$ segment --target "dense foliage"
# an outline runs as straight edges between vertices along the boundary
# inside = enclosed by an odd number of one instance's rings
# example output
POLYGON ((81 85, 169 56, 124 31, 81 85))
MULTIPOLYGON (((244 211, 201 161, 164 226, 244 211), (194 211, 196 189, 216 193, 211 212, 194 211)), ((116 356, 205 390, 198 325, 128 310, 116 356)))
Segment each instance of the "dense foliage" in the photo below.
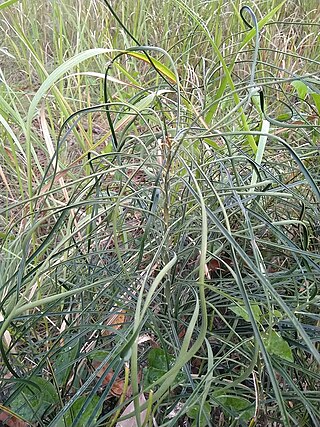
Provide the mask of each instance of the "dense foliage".
POLYGON ((9 0, 1 4, 0 145, 1 224, 0 237, 0 421, 6 426, 88 427, 93 426, 295 426, 319 426, 319 242, 320 237, 319 142, 320 117, 319 28, 319 1, 259 1, 255 2, 182 0, 90 1, 77 0, 21 1, 9 0))

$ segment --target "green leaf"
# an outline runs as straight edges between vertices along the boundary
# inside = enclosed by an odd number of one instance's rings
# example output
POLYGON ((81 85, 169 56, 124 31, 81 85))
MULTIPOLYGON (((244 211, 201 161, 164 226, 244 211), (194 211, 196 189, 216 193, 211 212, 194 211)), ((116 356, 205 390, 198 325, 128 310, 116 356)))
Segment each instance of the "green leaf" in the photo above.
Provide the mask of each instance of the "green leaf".
POLYGON ((269 354, 277 356, 285 360, 292 362, 294 361, 291 349, 289 345, 276 331, 272 330, 271 333, 266 333, 264 337, 263 336, 264 343, 269 354))
POLYGON ((221 151, 224 147, 215 142, 211 139, 208 138, 204 138, 204 142, 208 144, 210 146, 216 150, 217 150, 221 151))
POLYGON ((283 113, 279 114, 276 118, 277 121, 287 121, 291 119, 292 115, 291 113, 283 113))
POLYGON ((66 348, 61 350, 56 357, 54 364, 54 372, 56 380, 59 386, 63 386, 67 381, 71 371, 72 367, 74 361, 77 356, 78 350, 78 342, 72 346, 66 348))
POLYGON ((314 93, 311 93, 311 95, 312 97, 318 112, 320 115, 320 94, 316 93, 312 92, 314 93))
MULTIPOLYGON (((149 351, 148 356, 148 365, 144 372, 145 373, 144 377, 144 381, 146 386, 150 385, 159 379, 164 375, 174 366, 175 362, 175 358, 171 355, 163 350, 159 348, 154 348, 149 351)), ((184 376, 183 372, 180 372, 177 376, 177 384, 183 380, 184 376)))
POLYGON ((53 385, 48 381, 40 377, 33 377, 30 381, 35 385, 26 385, 12 402, 11 405, 11 409, 21 417, 31 422, 35 421, 37 418, 41 418, 50 406, 58 403, 59 399, 58 395, 53 385))
POLYGON ((106 359, 109 353, 109 352, 102 350, 96 350, 92 352, 87 356, 90 358, 90 359, 101 363, 102 362, 106 359))
MULTIPOLYGON (((56 427, 69 427, 72 425, 74 420, 81 410, 88 396, 81 396, 75 401, 65 414, 64 417, 60 418, 56 427)), ((86 427, 88 421, 93 411, 100 400, 100 396, 94 396, 79 419, 78 423, 74 427, 86 427)), ((95 425, 100 415, 102 410, 102 406, 101 406, 95 417, 93 418, 91 426, 95 425)))
POLYGON ((163 370, 167 370, 168 366, 169 368, 171 363, 174 359, 174 357, 162 349, 158 348, 154 348, 149 351, 148 356, 148 364, 150 367, 154 367, 163 370))
POLYGON ((196 404, 190 408, 187 412, 187 416, 192 419, 194 420, 192 424, 192 427, 200 426, 204 427, 208 425, 207 423, 207 419, 210 420, 211 408, 210 402, 206 401, 202 407, 202 409, 200 404, 196 404), (201 414, 200 412, 201 409, 201 414), (199 417, 200 414, 200 419, 199 417))
POLYGON ((240 397, 231 395, 229 396, 222 396, 217 399, 221 404, 222 405, 231 411, 237 414, 239 418, 246 422, 249 422, 254 415, 255 410, 254 405, 252 405, 247 399, 240 397))
POLYGON ((308 92, 308 87, 306 84, 299 80, 295 80, 291 82, 291 84, 296 90, 299 97, 300 98, 304 100, 308 92))
MULTIPOLYGON (((235 306, 231 306, 230 309, 232 311, 237 315, 243 318, 245 321, 250 322, 250 318, 248 313, 245 307, 243 306, 233 305, 235 306)), ((250 306, 254 317, 257 323, 258 321, 259 323, 261 316, 261 310, 258 304, 251 304, 250 306)))
POLYGON ((278 318, 279 318, 279 319, 283 317, 283 315, 280 311, 275 309, 273 312, 273 315, 278 318))
POLYGON ((110 142, 103 148, 102 152, 105 154, 111 153, 113 151, 113 147, 111 142, 110 142))

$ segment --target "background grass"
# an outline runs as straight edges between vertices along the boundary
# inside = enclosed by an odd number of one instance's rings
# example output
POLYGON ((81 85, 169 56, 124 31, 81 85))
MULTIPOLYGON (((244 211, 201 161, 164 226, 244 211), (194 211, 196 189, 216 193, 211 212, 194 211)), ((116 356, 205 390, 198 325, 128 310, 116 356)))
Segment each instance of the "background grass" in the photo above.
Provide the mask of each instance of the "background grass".
POLYGON ((116 425, 201 426, 317 426, 319 418, 319 186, 319 13, 319 1, 264 1, 244 3, 240 1, 146 1, 127 2, 77 1, 4 2, 1 9, 0 155, 1 197, 0 331, 1 335, 1 420, 5 425, 74 426, 116 425))

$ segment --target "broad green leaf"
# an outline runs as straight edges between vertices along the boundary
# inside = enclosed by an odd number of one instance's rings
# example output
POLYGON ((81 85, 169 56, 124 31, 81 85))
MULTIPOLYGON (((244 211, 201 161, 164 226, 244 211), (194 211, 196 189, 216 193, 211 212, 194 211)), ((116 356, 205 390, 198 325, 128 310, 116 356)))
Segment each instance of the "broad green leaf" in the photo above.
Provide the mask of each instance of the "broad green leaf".
POLYGON ((77 355, 78 351, 78 343, 74 344, 74 345, 61 350, 58 354, 55 360, 54 365, 54 372, 56 380, 59 386, 63 386, 67 381, 71 371, 73 363, 77 355))
POLYGON ((239 418, 246 422, 249 422, 254 415, 255 410, 254 405, 252 405, 246 398, 231 395, 229 396, 222 396, 217 399, 223 406, 227 408, 231 411, 237 413, 239 418))
POLYGON ((276 331, 272 330, 271 333, 266 333, 264 337, 263 338, 267 351, 268 350, 269 354, 277 356, 285 360, 292 362, 294 361, 291 349, 289 345, 276 331))
POLYGON ((308 92, 308 87, 306 84, 299 80, 295 80, 291 82, 291 84, 295 89, 296 90, 299 97, 300 98, 304 100, 308 92))
MULTIPOLYGON (((70 427, 78 414, 81 410, 88 396, 81 396, 75 401, 65 414, 64 417, 60 418, 56 427, 70 427)), ((87 423, 93 411, 100 400, 100 396, 94 396, 79 419, 78 423, 73 427, 87 427, 87 423)), ((102 410, 102 405, 101 407, 92 421, 91 426, 95 425, 100 415, 102 410)))
POLYGON ((36 385, 27 385, 22 389, 20 394, 11 402, 11 409, 21 417, 31 422, 41 417, 48 409, 51 405, 58 404, 59 398, 53 385, 48 381, 40 377, 32 377, 31 382, 36 385))
MULTIPOLYGON (((163 350, 159 348, 154 348, 149 351, 148 356, 148 365, 144 372, 145 372, 144 379, 146 386, 150 385, 159 379, 164 375, 174 366, 175 362, 175 358, 171 355, 163 350)), ((183 371, 177 375, 177 383, 181 382, 184 377, 183 371)))
MULTIPOLYGON (((230 306, 230 310, 234 312, 237 315, 243 318, 245 321, 250 322, 250 318, 248 313, 245 307, 243 306, 233 305, 235 306, 230 306)), ((254 317, 257 322, 259 322, 261 317, 261 310, 258 304, 251 304, 251 309, 254 317)))
POLYGON ((192 427, 200 426, 204 427, 208 425, 207 423, 207 419, 210 420, 211 408, 210 402, 205 402, 202 407, 202 409, 200 404, 196 404, 190 408, 187 412, 187 416, 195 421, 192 422, 192 427), (200 420, 199 417, 199 413, 201 409, 200 417, 200 420))

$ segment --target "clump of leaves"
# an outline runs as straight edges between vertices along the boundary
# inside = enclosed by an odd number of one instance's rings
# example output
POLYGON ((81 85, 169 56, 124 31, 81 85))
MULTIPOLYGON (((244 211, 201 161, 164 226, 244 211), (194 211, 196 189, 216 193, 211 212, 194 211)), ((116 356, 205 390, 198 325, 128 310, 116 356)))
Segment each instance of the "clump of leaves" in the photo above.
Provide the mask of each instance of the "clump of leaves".
MULTIPOLYGON (((241 8, 240 16, 248 32, 236 31, 226 52, 218 42, 220 20, 216 22, 217 39, 213 38, 212 16, 203 17, 182 0, 173 1, 197 30, 200 46, 210 46, 210 59, 180 65, 188 70, 181 81, 176 61, 163 49, 142 45, 120 21, 115 9, 107 2, 109 11, 136 46, 128 49, 90 49, 74 55, 45 77, 40 55, 36 62, 43 80, 25 115, 20 115, 8 84, 0 106, 1 120, 8 143, 0 153, 10 169, 0 170, 9 195, 8 170, 15 169, 22 197, 0 209, 7 225, 0 237, 2 244, 0 271, 2 357, 0 368, 3 403, 27 421, 40 425, 75 427, 120 423, 129 420, 141 425, 140 416, 173 427, 183 418, 194 425, 242 425, 262 422, 305 427, 320 419, 314 392, 318 381, 319 343, 317 284, 319 280, 318 237, 315 222, 319 215, 318 169, 313 140, 319 135, 318 80, 307 74, 297 75, 274 64, 268 43, 271 37, 260 37, 262 26, 267 34, 285 1, 270 9, 259 22, 250 7, 241 8), (102 78, 100 97, 103 102, 93 106, 77 92, 85 70, 69 75, 69 71, 104 61, 106 55, 110 61, 104 74, 90 72, 89 78, 102 78), (65 120, 55 141, 57 110, 65 120), (87 107, 70 115, 74 98, 87 107), (39 142, 39 129, 33 129, 37 114, 46 146, 39 142), (14 133, 19 127, 24 147, 14 133), (114 393, 120 378, 124 388, 114 393), (292 102, 293 89, 300 99, 292 102), (50 89, 52 95, 40 104, 50 89)), ((23 37, 27 58, 35 56, 34 50, 23 37)), ((18 38, 22 33, 19 20, 15 22, 18 38)), ((55 40, 58 47, 69 38, 55 40)), ((62 14, 58 26, 63 29, 62 14)))

